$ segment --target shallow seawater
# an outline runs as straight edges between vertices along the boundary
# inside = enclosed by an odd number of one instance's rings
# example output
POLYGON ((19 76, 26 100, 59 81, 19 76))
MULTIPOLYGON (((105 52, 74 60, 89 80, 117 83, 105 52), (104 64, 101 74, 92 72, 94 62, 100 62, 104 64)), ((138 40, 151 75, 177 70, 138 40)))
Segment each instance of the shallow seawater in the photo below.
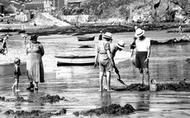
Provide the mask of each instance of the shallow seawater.
MULTIPOLYGON (((80 45, 94 45, 94 42, 78 42, 76 36, 66 35, 52 35, 48 36, 43 36, 39 37, 39 41, 44 45, 45 53, 43 59, 45 71, 45 83, 41 84, 38 92, 31 93, 25 90, 28 84, 27 77, 23 74, 20 79, 20 86, 21 92, 17 93, 27 99, 34 99, 45 94, 58 95, 67 99, 69 101, 62 101, 52 104, 48 103, 44 104, 21 102, 6 102, 0 101, 0 117, 6 117, 3 113, 8 109, 29 111, 38 109, 44 111, 54 111, 63 108, 67 108, 67 113, 62 116, 54 116, 52 117, 62 118, 75 117, 72 113, 76 111, 80 111, 92 109, 111 104, 119 104, 122 106, 127 103, 132 105, 137 111, 131 114, 122 116, 112 116, 107 115, 97 116, 90 116, 96 118, 96 117, 107 118, 113 117, 120 118, 171 118, 180 118, 178 117, 186 118, 190 117, 190 103, 189 99, 190 93, 186 92, 162 91, 163 92, 134 92, 128 91, 116 92, 104 92, 102 93, 98 92, 98 69, 91 66, 65 66, 57 67, 56 62, 55 55, 60 54, 66 54, 79 53, 81 54, 94 53, 93 48, 87 49, 79 48, 80 45)), ((190 72, 190 64, 185 60, 190 57, 190 43, 186 44, 169 45, 151 46, 152 51, 150 61, 150 77, 161 83, 168 82, 177 82, 186 78, 189 82, 190 72)), ((1 55, 0 58, 1 63, 6 62, 12 62, 15 57, 20 57, 22 62, 26 61, 25 48, 24 40, 18 35, 10 36, 10 39, 7 44, 9 52, 6 56, 1 55)), ((133 67, 128 57, 117 64, 123 81, 128 84, 141 82, 138 70, 133 67)), ((14 81, 11 74, 7 76, 0 76, 0 96, 4 96, 7 98, 15 98, 15 95, 11 91, 11 86, 14 81)), ((178 34, 168 34, 164 31, 156 31, 152 32, 146 32, 147 36, 155 40, 164 41, 171 38, 180 37, 178 34)), ((133 33, 117 33, 113 34, 114 42, 121 40, 125 41, 127 45, 125 51, 129 51, 129 45, 133 39, 133 33)), ((115 87, 119 87, 123 86, 116 80, 116 74, 112 73, 112 81, 111 85, 115 87)), ((92 35, 98 36, 98 34, 89 34, 92 35)), ((97 41, 96 37, 95 41, 97 41)))

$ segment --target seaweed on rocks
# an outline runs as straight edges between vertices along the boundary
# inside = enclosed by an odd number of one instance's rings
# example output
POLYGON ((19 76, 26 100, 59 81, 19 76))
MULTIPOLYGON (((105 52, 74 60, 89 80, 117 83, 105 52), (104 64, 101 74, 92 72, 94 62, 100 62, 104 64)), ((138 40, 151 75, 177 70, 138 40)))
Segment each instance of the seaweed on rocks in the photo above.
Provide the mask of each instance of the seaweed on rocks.
POLYGON ((122 86, 122 88, 118 88, 112 87, 113 90, 118 91, 145 91, 149 90, 149 86, 147 85, 143 85, 138 83, 136 84, 131 84, 123 88, 122 86))
POLYGON ((21 96, 17 96, 16 98, 9 98, 1 97, 0 95, 0 101, 9 102, 17 102, 15 101, 20 102, 38 102, 43 104, 44 103, 53 103, 58 102, 62 100, 66 100, 65 97, 61 97, 58 95, 51 95, 47 94, 47 95, 39 97, 40 98, 34 99, 25 99, 21 96))
POLYGON ((11 109, 4 112, 4 114, 8 116, 12 116, 14 118, 50 118, 52 116, 58 116, 66 114, 66 110, 67 109, 63 108, 62 109, 55 112, 47 111, 36 110, 28 111, 20 110, 22 111, 15 111, 11 110, 11 109))
MULTIPOLYGON (((190 83, 188 83, 184 80, 183 80, 181 81, 180 81, 176 83, 172 82, 174 83, 157 83, 156 86, 156 91, 162 91, 166 90, 177 91, 190 91, 190 83)), ((149 91, 149 87, 150 88, 148 85, 144 85, 140 84, 136 83, 138 84, 131 84, 126 87, 119 88, 113 87, 112 88, 113 90, 118 91, 149 91)))
POLYGON ((59 102, 61 100, 65 100, 65 97, 62 97, 62 98, 58 95, 52 95, 52 96, 48 94, 45 96, 40 97, 40 101, 43 103, 52 103, 59 102))
POLYGON ((157 91, 169 90, 176 91, 190 91, 190 83, 186 83, 185 81, 180 81, 177 83, 169 83, 161 84, 157 84, 157 91))
POLYGON ((77 112, 79 111, 72 113, 76 116, 83 115, 85 116, 96 115, 98 116, 103 114, 116 115, 127 115, 134 112, 135 110, 132 105, 128 104, 127 104, 124 106, 123 107, 118 104, 112 104, 108 106, 99 107, 101 108, 91 109, 87 111, 85 111, 77 112))
POLYGON ((27 102, 27 100, 25 100, 22 96, 18 96, 15 98, 6 98, 3 96, 2 98, 0 95, 0 101, 7 102, 16 102, 14 101, 21 102, 27 102))

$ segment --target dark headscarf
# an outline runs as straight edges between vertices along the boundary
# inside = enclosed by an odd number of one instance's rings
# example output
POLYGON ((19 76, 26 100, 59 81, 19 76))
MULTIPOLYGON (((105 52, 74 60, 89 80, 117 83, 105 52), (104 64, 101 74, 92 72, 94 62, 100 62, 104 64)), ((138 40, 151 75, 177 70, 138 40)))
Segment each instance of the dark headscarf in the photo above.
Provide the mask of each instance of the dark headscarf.
POLYGON ((31 36, 30 40, 33 41, 37 41, 38 36, 35 34, 31 36))

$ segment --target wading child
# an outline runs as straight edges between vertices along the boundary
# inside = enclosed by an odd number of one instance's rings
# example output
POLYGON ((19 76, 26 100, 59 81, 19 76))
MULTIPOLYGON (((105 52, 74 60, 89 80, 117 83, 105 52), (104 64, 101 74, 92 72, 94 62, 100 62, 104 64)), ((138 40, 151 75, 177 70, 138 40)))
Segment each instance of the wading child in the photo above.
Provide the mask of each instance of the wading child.
POLYGON ((12 87, 12 89, 14 92, 17 91, 15 92, 19 91, 18 86, 19 82, 19 78, 21 74, 20 67, 20 59, 19 58, 15 58, 14 63, 14 77, 15 81, 12 87), (16 89, 15 90, 15 88, 16 88, 16 89))
POLYGON ((114 64, 113 59, 111 55, 110 48, 110 41, 112 38, 112 34, 108 32, 106 32, 103 36, 102 41, 101 39, 96 47, 96 48, 95 65, 99 64, 99 83, 100 87, 99 91, 103 91, 103 81, 104 77, 103 79, 104 74, 106 74, 107 84, 107 91, 111 91, 110 85, 111 79, 111 73, 112 69, 115 65, 114 64))

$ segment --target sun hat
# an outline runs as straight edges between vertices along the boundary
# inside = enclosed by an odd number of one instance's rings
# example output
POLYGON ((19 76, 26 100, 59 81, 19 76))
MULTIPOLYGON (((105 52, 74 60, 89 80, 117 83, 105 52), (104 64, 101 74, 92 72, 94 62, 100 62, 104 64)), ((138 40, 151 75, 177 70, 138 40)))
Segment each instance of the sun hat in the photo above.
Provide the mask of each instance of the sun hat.
POLYGON ((106 32, 103 36, 103 38, 108 39, 112 39, 112 33, 108 32, 106 32))
POLYGON ((15 58, 14 61, 15 64, 19 64, 20 63, 20 59, 19 58, 15 58))
POLYGON ((125 42, 121 40, 121 41, 118 42, 117 45, 119 48, 123 50, 125 46, 125 42))
POLYGON ((140 37, 140 36, 144 35, 145 31, 140 28, 137 28, 135 34, 136 37, 140 37))

